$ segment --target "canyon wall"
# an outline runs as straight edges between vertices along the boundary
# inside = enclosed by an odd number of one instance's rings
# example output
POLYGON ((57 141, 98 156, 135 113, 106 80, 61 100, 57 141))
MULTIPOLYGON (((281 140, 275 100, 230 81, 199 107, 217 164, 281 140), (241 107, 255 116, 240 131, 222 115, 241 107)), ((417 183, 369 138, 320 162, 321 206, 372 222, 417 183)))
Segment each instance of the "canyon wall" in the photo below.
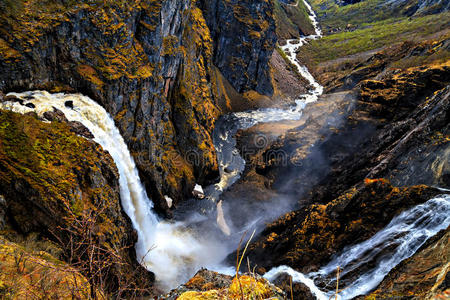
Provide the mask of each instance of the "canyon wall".
POLYGON ((170 195, 176 203, 189 194, 196 181, 202 184, 210 183, 218 177, 218 167, 211 136, 215 121, 221 113, 220 102, 226 91, 221 81, 224 76, 237 91, 255 90, 262 94, 271 94, 273 90, 268 64, 275 45, 274 22, 271 15, 272 3, 265 1, 251 1, 241 4, 225 1, 197 2, 188 0, 147 1, 98 1, 90 2, 54 1, 47 5, 40 5, 39 1, 3 3, 4 12, 0 16, 1 31, 0 36, 0 89, 5 92, 36 89, 44 89, 54 92, 78 92, 88 95, 102 105, 113 116, 135 159, 147 189, 160 212, 168 210, 163 195, 170 195), (238 42, 242 37, 246 43, 238 42))

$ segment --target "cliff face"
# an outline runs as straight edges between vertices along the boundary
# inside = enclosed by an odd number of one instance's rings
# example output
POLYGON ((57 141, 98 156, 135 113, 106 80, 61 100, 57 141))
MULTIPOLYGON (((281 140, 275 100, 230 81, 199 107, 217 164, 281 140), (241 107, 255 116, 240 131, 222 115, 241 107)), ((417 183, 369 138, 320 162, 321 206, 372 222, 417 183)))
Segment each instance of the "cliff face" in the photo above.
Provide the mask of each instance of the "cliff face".
POLYGON ((218 102, 222 94, 222 87, 216 84, 217 73, 213 66, 214 62, 235 88, 241 91, 253 89, 269 95, 272 91, 267 63, 273 50, 275 39, 270 3, 253 1, 241 6, 209 1, 203 12, 190 0, 138 1, 52 2, 43 6, 38 0, 2 4, 6 11, 0 15, 1 30, 0 35, 0 90, 11 91, 35 89, 80 92, 88 95, 105 107, 113 116, 135 159, 144 182, 158 209, 168 209, 164 199, 165 193, 178 201, 191 190, 197 179, 202 185, 217 177, 218 169, 210 135, 220 111, 218 102), (237 32, 245 36, 245 45, 234 40, 241 37, 237 32), (218 29, 224 24, 228 24, 229 30, 218 29), (205 11, 212 36, 203 15, 205 11))
MULTIPOLYGON (((56 121, 49 124, 42 122, 32 115, 23 115, 0 110, 0 190, 4 200, 0 209, 5 217, 2 230, 6 228, 6 235, 30 237, 35 234, 41 240, 51 239, 61 251, 60 257, 78 269, 93 285, 101 290, 116 293, 125 292, 122 287, 144 289, 149 287, 154 277, 136 262, 134 247, 137 237, 133 230, 130 220, 125 216, 120 205, 118 172, 110 155, 94 142, 76 135, 70 131, 69 125, 56 121)), ((41 250, 36 246, 32 250, 41 250)))
POLYGON ((238 92, 253 90, 265 95, 271 95, 273 91, 268 63, 271 57, 276 40, 275 29, 275 22, 272 15, 274 7, 272 1, 248 0, 243 1, 231 0, 200 0, 199 4, 204 12, 214 43, 214 63, 221 71, 226 79, 235 87, 238 92))

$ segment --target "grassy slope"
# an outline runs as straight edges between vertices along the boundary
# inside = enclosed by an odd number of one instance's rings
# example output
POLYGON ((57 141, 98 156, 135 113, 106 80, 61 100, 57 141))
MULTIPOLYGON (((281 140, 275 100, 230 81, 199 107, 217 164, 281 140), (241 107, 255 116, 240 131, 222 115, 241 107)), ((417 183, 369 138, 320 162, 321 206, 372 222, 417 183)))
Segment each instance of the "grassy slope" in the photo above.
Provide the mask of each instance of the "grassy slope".
POLYGON ((401 18, 391 18, 372 23, 364 28, 353 31, 345 32, 341 32, 329 35, 319 40, 314 41, 302 48, 302 56, 305 56, 310 63, 315 64, 358 53, 383 47, 398 42, 409 40, 419 40, 439 31, 450 28, 450 12, 440 14, 409 19, 405 17, 401 18))
POLYGON ((387 9, 381 6, 387 0, 364 0, 356 4, 343 6, 338 6, 334 0, 312 0, 311 3, 318 16, 322 26, 326 30, 327 28, 331 29, 344 28, 349 24, 360 26, 365 26, 371 23, 388 19, 394 17, 404 16, 405 12, 412 3, 418 1, 410 0, 409 5, 394 9, 387 9))
POLYGON ((302 0, 300 0, 298 6, 291 6, 280 3, 280 1, 276 0, 274 2, 274 17, 276 22, 277 30, 277 37, 285 39, 292 38, 296 38, 302 33, 308 35, 314 33, 314 29, 310 21, 308 11, 302 0))

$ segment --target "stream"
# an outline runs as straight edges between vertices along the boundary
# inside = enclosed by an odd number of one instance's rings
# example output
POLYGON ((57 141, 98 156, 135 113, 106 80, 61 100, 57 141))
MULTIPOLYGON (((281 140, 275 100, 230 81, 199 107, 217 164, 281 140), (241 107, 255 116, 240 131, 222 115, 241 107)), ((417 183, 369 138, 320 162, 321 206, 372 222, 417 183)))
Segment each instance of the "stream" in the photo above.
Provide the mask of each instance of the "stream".
MULTIPOLYGON (((206 217, 199 214, 190 215, 179 221, 172 222, 160 219, 153 211, 153 204, 140 180, 135 163, 113 119, 104 108, 88 97, 77 94, 53 94, 43 91, 33 91, 21 93, 9 93, 23 100, 22 104, 18 102, 8 102, 0 103, 0 108, 22 113, 34 111, 41 117, 45 111, 52 111, 54 107, 62 111, 69 121, 79 121, 89 129, 94 136, 94 140, 110 153, 116 163, 120 176, 120 191, 123 210, 130 218, 138 234, 138 241, 135 247, 138 261, 156 275, 157 283, 162 289, 169 290, 185 282, 202 267, 233 274, 234 269, 222 264, 225 257, 235 249, 240 237, 245 230, 261 229, 265 222, 251 222, 239 230, 227 228, 226 220, 227 216, 223 214, 220 198, 222 192, 231 187, 240 177, 245 167, 245 162, 239 154, 234 136, 239 129, 247 129, 259 123, 301 119, 303 108, 309 103, 315 102, 323 92, 323 87, 314 79, 305 66, 300 65, 296 58, 296 51, 309 40, 320 38, 322 34, 318 26, 316 15, 305 0, 316 34, 289 41, 282 48, 303 77, 309 82, 311 89, 307 94, 299 96, 294 105, 286 109, 276 108, 269 108, 229 114, 220 118, 217 122, 213 135, 214 143, 218 156, 221 181, 204 189, 208 203, 218 207, 218 222, 224 222, 220 228, 224 234, 220 233, 219 227, 213 224, 197 232, 192 224, 204 221, 206 217), (65 101, 73 101, 73 108, 65 107, 65 101), (34 108, 24 106, 29 103, 34 103, 34 108)), ((430 200, 426 203, 415 207, 394 218, 386 228, 367 241, 347 249, 316 273, 302 274, 286 266, 280 266, 269 271, 265 276, 269 280, 275 279, 281 273, 291 274, 295 282, 301 282, 308 286, 318 299, 328 299, 333 288, 333 272, 338 265, 344 268, 342 275, 345 279, 346 272, 355 271, 365 262, 375 258, 380 259, 377 267, 362 274, 345 289, 341 295, 342 299, 349 299, 368 292, 374 288, 395 265, 415 253, 426 240, 450 224, 450 217, 448 213, 450 206, 450 196, 444 195, 430 200), (395 252, 387 257, 379 257, 377 251, 395 245, 395 252)))

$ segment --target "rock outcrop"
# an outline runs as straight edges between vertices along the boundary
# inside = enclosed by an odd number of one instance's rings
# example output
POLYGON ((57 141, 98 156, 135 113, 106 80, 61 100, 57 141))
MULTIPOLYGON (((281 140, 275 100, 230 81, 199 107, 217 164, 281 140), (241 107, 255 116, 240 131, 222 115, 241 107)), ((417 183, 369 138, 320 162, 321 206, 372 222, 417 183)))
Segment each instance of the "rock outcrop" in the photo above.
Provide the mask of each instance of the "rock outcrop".
POLYGON ((244 1, 232 0, 200 0, 199 5, 203 10, 207 24, 211 31, 211 36, 214 43, 214 64, 220 69, 222 73, 238 92, 253 90, 265 95, 271 95, 273 91, 268 63, 271 57, 276 42, 275 27, 273 16, 273 1, 248 0, 244 1))
POLYGON ((7 111, 0 111, 0 190, 0 194, 5 197, 2 206, 6 213, 5 221, 8 230, 15 232, 19 236, 37 235, 40 240, 51 239, 62 250, 61 258, 76 268, 94 287, 111 294, 132 293, 134 288, 150 293, 153 276, 137 263, 134 248, 137 237, 120 204, 118 172, 112 159, 98 144, 72 133, 68 124, 60 122, 45 123, 30 115, 22 115, 7 111))
POLYGON ((439 190, 425 186, 418 186, 406 188, 392 187, 388 181, 381 179, 375 180, 366 180, 366 182, 347 191, 337 198, 325 205, 319 204, 314 204, 304 209, 289 213, 268 226, 262 233, 262 237, 256 242, 250 245, 248 255, 252 263, 265 268, 282 265, 288 265, 303 272, 315 271, 321 266, 326 264, 333 254, 347 246, 366 240, 387 225, 395 215, 410 207, 424 202, 439 194, 439 190))
POLYGON ((38 299, 46 298, 50 295, 56 299, 67 299, 71 298, 82 299, 90 299, 93 294, 98 298, 103 298, 106 296, 92 287, 86 277, 84 276, 76 269, 59 260, 49 253, 45 251, 34 251, 29 249, 30 241, 27 241, 28 248, 19 244, 11 242, 0 235, 0 256, 1 264, 0 268, 1 272, 0 279, 1 284, 0 289, 0 297, 4 299, 16 299, 32 297, 38 299))
POLYGON ((245 274, 238 277, 233 277, 202 269, 192 278, 185 284, 161 298, 169 300, 176 299, 182 300, 199 299, 209 299, 213 300, 226 299, 256 299, 260 298, 267 299, 285 299, 285 294, 278 288, 263 278, 256 274, 245 274))
POLYGON ((450 248, 450 228, 447 228, 431 239, 418 250, 416 254, 411 257, 400 264, 387 275, 378 287, 376 291, 365 297, 361 297, 361 299, 381 299, 385 298, 406 299, 447 299, 450 294, 449 274, 450 248))
POLYGON ((230 4, 226 1, 209 1, 201 4, 203 11, 196 7, 196 2, 188 0, 179 1, 169 0, 162 1, 147 0, 143 1, 53 1, 46 6, 37 1, 2 2, 0 42, 0 89, 5 92, 35 89, 45 89, 53 92, 62 91, 83 93, 100 103, 114 118, 134 157, 147 190, 159 211, 168 210, 164 195, 171 196, 175 204, 189 194, 195 183, 206 184, 218 177, 217 161, 210 136, 215 122, 221 111, 219 103, 225 89, 217 80, 221 71, 235 89, 242 91, 254 89, 263 94, 272 94, 272 89, 268 64, 276 42, 270 2, 249 1, 230 4), (235 39, 245 37, 245 43, 235 39), (223 30, 223 26, 229 26, 229 30, 223 30), (190 135, 184 140, 187 131, 190 135))

